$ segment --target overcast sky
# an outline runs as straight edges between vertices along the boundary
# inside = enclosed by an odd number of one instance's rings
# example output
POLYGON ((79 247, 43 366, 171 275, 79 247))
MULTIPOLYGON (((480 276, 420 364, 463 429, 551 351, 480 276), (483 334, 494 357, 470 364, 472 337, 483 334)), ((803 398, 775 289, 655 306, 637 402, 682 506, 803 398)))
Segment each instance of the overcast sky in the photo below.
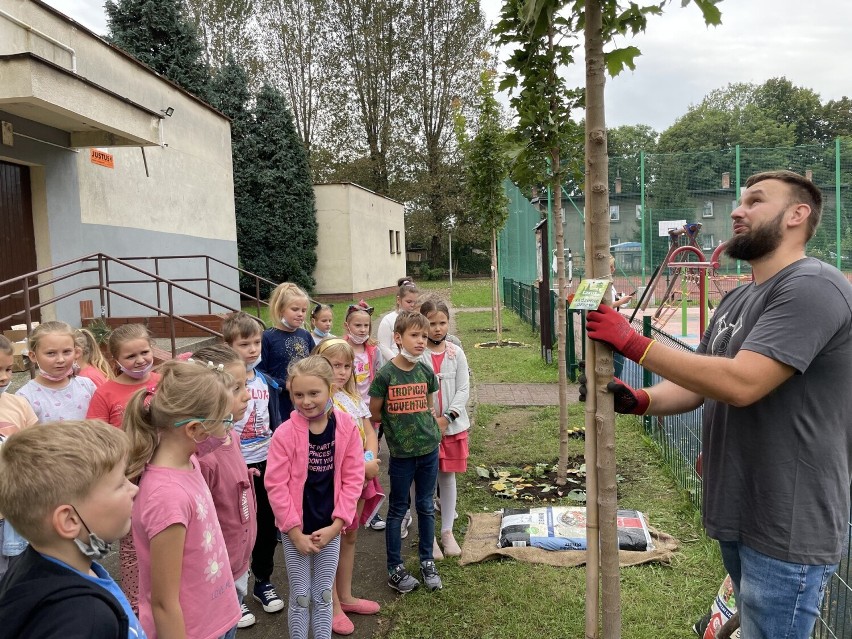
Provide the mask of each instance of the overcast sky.
MULTIPOLYGON (((699 10, 693 4, 681 9, 678 0, 673 0, 663 16, 649 18, 648 31, 632 40, 624 38, 617 46, 633 44, 643 50, 635 71, 627 71, 607 84, 607 123, 610 127, 625 124, 649 124, 659 131, 665 129, 710 91, 733 82, 761 83, 772 77, 785 76, 795 84, 813 89, 824 101, 852 94, 852 81, 842 69, 852 57, 852 38, 849 33, 852 22, 852 3, 847 0, 814 0, 807 4, 798 0, 726 0, 721 2, 722 26, 705 27, 699 10)), ((97 33, 106 33, 102 0, 45 0, 50 4, 97 33)), ((487 19, 496 20, 501 4, 501 0, 481 0, 487 19)), ((583 83, 582 59, 565 73, 573 86, 583 83)))

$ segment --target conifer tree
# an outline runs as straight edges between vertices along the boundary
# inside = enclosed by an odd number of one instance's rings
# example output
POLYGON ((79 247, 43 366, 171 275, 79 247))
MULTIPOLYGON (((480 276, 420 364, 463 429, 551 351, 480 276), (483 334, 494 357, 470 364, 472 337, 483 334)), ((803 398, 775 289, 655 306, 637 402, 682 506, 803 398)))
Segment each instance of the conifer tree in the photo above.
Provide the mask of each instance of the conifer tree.
POLYGON ((295 127, 292 115, 282 94, 275 88, 265 85, 257 95, 250 143, 251 157, 244 178, 240 179, 240 202, 237 221, 240 258, 244 268, 276 282, 292 281, 309 290, 314 286, 313 272, 316 262, 317 230, 315 200, 308 159, 295 127))
POLYGON ((183 3, 175 0, 107 0, 105 6, 109 31, 108 40, 150 67, 195 95, 204 98, 209 74, 202 60, 202 48, 195 25, 185 16, 183 3))

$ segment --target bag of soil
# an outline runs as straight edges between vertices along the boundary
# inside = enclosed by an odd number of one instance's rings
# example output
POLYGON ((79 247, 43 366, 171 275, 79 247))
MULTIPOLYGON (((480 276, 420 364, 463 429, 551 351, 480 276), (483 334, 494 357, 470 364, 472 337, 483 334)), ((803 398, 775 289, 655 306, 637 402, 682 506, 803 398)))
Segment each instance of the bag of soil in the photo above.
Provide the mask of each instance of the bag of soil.
MULTIPOLYGON (((498 547, 536 547, 548 550, 586 550, 586 507, 570 507, 550 506, 529 509, 505 509, 502 518, 498 547)), ((654 549, 643 513, 633 510, 618 510, 617 515, 619 550, 645 551, 654 549)))
POLYGON ((713 602, 707 615, 693 625, 693 630, 702 639, 716 639, 720 630, 728 623, 727 631, 734 628, 731 634, 725 633, 724 637, 734 639, 740 639, 740 631, 737 620, 729 622, 736 612, 736 603, 732 584, 730 576, 726 576, 713 602))

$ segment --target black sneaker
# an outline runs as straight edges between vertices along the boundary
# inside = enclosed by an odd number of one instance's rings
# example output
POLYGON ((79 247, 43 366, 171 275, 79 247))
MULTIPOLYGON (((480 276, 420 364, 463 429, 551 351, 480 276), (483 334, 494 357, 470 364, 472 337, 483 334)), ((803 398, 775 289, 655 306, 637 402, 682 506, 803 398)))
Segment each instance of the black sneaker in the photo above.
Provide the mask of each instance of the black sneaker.
POLYGON ((386 529, 386 523, 378 513, 376 513, 372 520, 368 523, 368 527, 374 530, 379 531, 386 529))
POLYGON ((416 589, 420 586, 420 582, 409 573, 405 568, 403 564, 399 564, 394 569, 389 572, 388 586, 397 591, 404 594, 412 591, 416 589))
POLYGON ((434 561, 431 560, 421 561, 421 574, 426 587, 431 591, 439 590, 442 589, 442 583, 437 571, 434 561))
POLYGON ((281 611, 284 607, 284 603, 278 596, 272 583, 268 581, 264 582, 256 582, 253 591, 253 596, 262 606, 264 611, 268 613, 273 613, 281 611))

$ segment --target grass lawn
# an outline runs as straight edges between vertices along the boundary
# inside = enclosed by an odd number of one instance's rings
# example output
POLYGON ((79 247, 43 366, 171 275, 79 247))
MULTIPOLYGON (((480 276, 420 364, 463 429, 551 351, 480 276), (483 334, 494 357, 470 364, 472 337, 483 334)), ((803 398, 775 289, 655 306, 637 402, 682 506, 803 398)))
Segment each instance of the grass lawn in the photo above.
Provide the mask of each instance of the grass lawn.
MULTIPOLYGON (((382 636, 391 639, 405 639, 441 637, 460 639, 512 639, 529 636, 577 638, 584 636, 585 568, 559 568, 508 561, 492 561, 460 567, 455 559, 445 559, 439 566, 445 590, 431 594, 421 589, 392 602, 382 610, 391 622, 382 636)), ((694 512, 684 494, 675 487, 673 480, 641 433, 641 427, 631 418, 619 419, 617 441, 618 472, 626 478, 619 486, 619 506, 644 511, 654 526, 677 537, 681 547, 671 566, 649 565, 625 568, 621 571, 622 635, 625 639, 694 638, 690 625, 704 614, 724 576, 716 544, 703 535, 694 512)), ((466 513, 493 511, 516 502, 495 497, 477 479, 472 467, 556 461, 558 446, 558 411, 555 407, 519 408, 478 406, 471 441, 469 472, 460 476, 457 533, 466 529, 466 513)), ((582 424, 582 408, 578 404, 571 408, 572 423, 582 424)), ((571 455, 582 455, 583 440, 571 440, 571 455)), ((416 574, 416 551, 408 567, 416 574)))

